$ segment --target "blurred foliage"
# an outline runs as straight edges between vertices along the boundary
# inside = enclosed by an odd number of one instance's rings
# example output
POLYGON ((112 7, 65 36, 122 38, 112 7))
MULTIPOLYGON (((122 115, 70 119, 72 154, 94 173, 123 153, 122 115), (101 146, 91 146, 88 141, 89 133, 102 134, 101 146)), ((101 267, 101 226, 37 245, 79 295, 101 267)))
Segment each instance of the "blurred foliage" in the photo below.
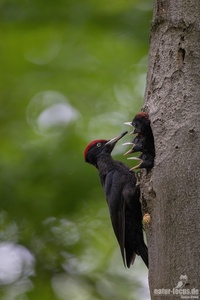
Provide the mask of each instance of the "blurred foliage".
MULTIPOLYGON (((1 108, 0 113, 0 135, 1 139, 0 156, 0 200, 0 296, 2 300, 27 299, 68 299, 80 300, 113 299, 147 299, 147 271, 138 258, 133 268, 129 270, 124 269, 116 240, 112 231, 107 206, 99 181, 97 171, 83 162, 83 150, 92 139, 113 137, 125 129, 123 123, 132 119, 135 113, 141 109, 147 66, 148 38, 152 9, 152 1, 147 0, 137 1, 119 0, 113 1, 101 0, 57 0, 0 0, 0 62, 1 66, 0 81, 1 108)), ((122 157, 123 148, 118 144, 114 153, 115 157, 126 162, 122 157)), ((131 139, 125 136, 124 141, 131 139)))

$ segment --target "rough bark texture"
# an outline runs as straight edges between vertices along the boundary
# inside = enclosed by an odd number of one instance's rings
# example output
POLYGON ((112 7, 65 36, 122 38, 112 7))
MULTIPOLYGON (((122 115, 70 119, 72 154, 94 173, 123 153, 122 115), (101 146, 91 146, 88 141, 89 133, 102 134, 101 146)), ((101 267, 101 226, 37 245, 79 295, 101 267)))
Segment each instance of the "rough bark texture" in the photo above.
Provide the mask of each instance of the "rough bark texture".
POLYGON ((176 287, 180 280, 180 276, 187 276, 187 284, 182 289, 200 289, 200 196, 200 160, 199 156, 200 144, 200 0, 155 0, 150 42, 149 67, 145 96, 144 109, 149 113, 155 141, 156 154, 155 166, 149 174, 142 174, 142 201, 145 205, 145 211, 151 214, 151 224, 146 228, 148 242, 150 266, 149 271, 149 280, 151 295, 151 299, 180 299, 181 295, 175 296, 172 289, 176 287), (161 296, 156 295, 154 289, 158 289, 161 296), (169 296, 169 291, 161 291, 162 288, 172 290, 169 296))

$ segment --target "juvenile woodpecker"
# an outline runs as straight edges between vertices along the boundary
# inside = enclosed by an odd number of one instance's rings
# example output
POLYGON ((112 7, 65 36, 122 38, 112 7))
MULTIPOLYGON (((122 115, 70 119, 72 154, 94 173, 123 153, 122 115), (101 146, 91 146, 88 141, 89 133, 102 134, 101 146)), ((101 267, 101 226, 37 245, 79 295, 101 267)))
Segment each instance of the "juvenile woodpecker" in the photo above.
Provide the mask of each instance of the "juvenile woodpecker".
POLYGON ((140 160, 140 164, 131 169, 143 168, 150 169, 152 168, 154 164, 155 152, 154 139, 150 123, 149 115, 145 112, 140 112, 134 117, 132 122, 127 122, 123 124, 129 125, 134 127, 134 130, 129 134, 138 134, 133 141, 134 145, 131 149, 124 154, 125 155, 135 152, 137 152, 135 150, 142 152, 142 154, 138 157, 132 157, 128 159, 140 160))
POLYGON ((142 152, 142 151, 144 147, 145 138, 142 134, 138 134, 134 139, 132 142, 128 142, 121 144, 124 145, 130 145, 133 147, 125 153, 124 152, 124 156, 128 154, 134 153, 137 152, 142 152))

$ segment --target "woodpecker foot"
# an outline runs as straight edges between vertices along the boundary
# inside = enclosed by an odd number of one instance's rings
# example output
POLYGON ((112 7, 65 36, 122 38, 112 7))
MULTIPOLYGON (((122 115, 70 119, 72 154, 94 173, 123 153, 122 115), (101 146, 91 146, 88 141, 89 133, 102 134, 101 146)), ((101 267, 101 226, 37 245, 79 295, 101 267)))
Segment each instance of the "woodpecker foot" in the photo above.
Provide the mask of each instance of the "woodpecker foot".
POLYGON ((146 213, 145 215, 144 213, 143 220, 144 225, 148 225, 147 226, 149 225, 151 221, 151 217, 149 213, 146 213))
POLYGON ((141 177, 141 173, 139 170, 136 174, 135 172, 136 180, 137 178, 136 186, 140 186, 141 177))

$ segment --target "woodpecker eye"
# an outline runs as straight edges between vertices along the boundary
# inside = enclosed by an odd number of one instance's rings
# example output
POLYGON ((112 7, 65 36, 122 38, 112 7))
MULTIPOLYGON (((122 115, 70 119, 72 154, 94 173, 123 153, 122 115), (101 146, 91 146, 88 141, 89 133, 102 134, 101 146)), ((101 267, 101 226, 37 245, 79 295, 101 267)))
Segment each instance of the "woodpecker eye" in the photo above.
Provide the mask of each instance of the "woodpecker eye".
POLYGON ((100 141, 98 144, 97 142, 97 147, 101 147, 102 143, 100 141))

